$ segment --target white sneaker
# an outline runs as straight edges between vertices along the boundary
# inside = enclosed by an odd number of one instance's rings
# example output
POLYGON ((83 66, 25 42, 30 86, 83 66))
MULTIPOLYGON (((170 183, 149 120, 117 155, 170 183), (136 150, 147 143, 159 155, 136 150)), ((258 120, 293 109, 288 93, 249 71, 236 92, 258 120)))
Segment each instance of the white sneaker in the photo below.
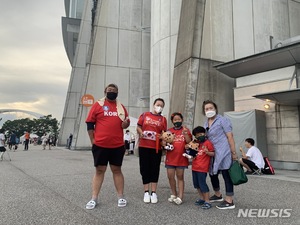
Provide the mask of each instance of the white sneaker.
POLYGON ((142 200, 146 203, 150 203, 150 196, 149 192, 145 192, 144 195, 144 199, 142 200))
POLYGON ((157 194, 156 193, 152 193, 150 199, 151 197, 151 203, 157 203, 158 201, 157 194))
POLYGON ((174 199, 178 198, 174 195, 171 195, 168 199, 168 201, 172 203, 174 200, 174 199))
POLYGON ((95 208, 97 204, 97 202, 96 201, 92 199, 92 200, 89 201, 86 205, 86 209, 89 209, 90 210, 95 208))

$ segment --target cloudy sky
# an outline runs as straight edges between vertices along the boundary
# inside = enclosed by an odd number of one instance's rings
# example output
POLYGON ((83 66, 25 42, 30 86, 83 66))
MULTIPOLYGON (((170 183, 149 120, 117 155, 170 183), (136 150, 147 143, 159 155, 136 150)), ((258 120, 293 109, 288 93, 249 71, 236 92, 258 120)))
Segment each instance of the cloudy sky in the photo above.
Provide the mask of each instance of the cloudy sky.
POLYGON ((0 109, 19 109, 32 111, 47 115, 49 114, 61 121, 71 71, 71 67, 64 49, 61 28, 61 17, 65 15, 64 4, 64 0, 28 0, 24 1, 12 0, 0 0, 0 109))

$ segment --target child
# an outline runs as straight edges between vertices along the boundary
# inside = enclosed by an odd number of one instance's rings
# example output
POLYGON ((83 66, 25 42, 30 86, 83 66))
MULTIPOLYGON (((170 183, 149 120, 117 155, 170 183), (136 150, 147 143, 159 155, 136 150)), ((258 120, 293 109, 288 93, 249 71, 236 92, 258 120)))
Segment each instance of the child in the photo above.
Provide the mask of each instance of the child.
POLYGON ((198 126, 194 128, 192 132, 194 136, 197 140, 199 144, 198 153, 195 157, 192 162, 192 168, 193 184, 194 186, 197 190, 199 194, 200 198, 194 203, 197 205, 201 205, 202 210, 203 209, 207 209, 211 208, 211 204, 209 202, 209 189, 207 184, 206 181, 207 174, 209 170, 210 162, 212 156, 214 156, 214 148, 212 144, 209 140, 207 140, 205 133, 206 131, 204 127, 198 126))
POLYGON ((165 167, 167 168, 167 174, 171 190, 172 195, 168 199, 169 202, 173 202, 179 206, 182 202, 183 198, 184 186, 184 169, 188 168, 189 163, 187 158, 181 156, 185 151, 185 145, 190 142, 192 137, 191 132, 187 128, 182 126, 183 118, 182 113, 176 112, 171 115, 171 120, 174 126, 174 127, 167 130, 175 135, 172 145, 175 147, 172 151, 166 151, 165 167), (176 182, 175 175, 176 175, 178 186, 178 193, 176 187, 176 182))

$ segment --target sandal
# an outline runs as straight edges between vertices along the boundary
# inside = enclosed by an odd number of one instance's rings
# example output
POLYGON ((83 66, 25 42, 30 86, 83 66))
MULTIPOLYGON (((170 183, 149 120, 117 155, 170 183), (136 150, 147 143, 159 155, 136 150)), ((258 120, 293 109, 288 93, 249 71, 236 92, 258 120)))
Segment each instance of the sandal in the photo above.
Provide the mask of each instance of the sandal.
POLYGON ((171 195, 168 199, 169 202, 173 202, 174 200, 175 198, 176 200, 176 196, 175 195, 171 195))
POLYGON ((95 208, 97 204, 98 203, 94 200, 90 200, 86 205, 86 209, 89 209, 90 210, 95 208))
POLYGON ((179 197, 176 198, 172 201, 178 205, 182 204, 183 200, 182 202, 182 198, 181 200, 179 197))
POLYGON ((127 201, 123 198, 120 198, 118 201, 118 207, 125 207, 127 205, 127 201))

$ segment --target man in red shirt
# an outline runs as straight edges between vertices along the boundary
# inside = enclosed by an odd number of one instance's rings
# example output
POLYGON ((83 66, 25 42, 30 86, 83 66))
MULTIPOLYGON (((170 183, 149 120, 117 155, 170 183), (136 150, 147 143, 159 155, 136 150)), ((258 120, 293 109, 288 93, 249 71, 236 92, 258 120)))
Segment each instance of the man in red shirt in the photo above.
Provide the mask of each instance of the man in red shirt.
POLYGON ((125 207, 127 203, 123 196, 124 184, 124 177, 122 173, 121 168, 125 151, 123 137, 123 129, 126 129, 130 124, 130 122, 126 108, 116 99, 118 95, 118 87, 114 84, 110 84, 104 89, 105 97, 96 102, 91 108, 86 120, 88 133, 92 145, 92 151, 94 160, 95 172, 92 183, 92 198, 86 205, 86 209, 94 209, 97 204, 98 196, 104 179, 104 175, 107 168, 107 164, 109 163, 113 176, 115 186, 118 196, 118 207, 125 207))

